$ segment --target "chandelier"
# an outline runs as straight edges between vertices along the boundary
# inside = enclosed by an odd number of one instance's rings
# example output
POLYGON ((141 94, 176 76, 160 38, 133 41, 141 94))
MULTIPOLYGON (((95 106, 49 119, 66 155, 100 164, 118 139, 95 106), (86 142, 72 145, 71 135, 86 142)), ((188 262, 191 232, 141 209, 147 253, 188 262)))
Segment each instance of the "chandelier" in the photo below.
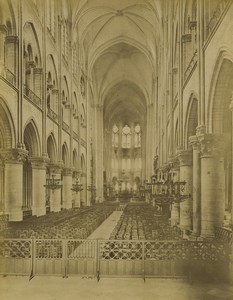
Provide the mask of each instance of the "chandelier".
POLYGON ((184 181, 174 181, 173 178, 173 173, 171 172, 160 172, 160 174, 158 173, 154 175, 152 175, 151 180, 151 192, 152 198, 155 202, 156 204, 161 205, 177 203, 179 203, 191 197, 191 195, 189 194, 185 194, 185 188, 186 182, 184 181))
POLYGON ((71 190, 77 193, 78 193, 78 192, 83 190, 82 185, 82 183, 81 185, 78 178, 76 178, 76 181, 73 185, 72 183, 72 187, 71 190))
POLYGON ((91 192, 95 192, 96 190, 96 189, 95 185, 91 183, 87 188, 87 190, 91 192))
POLYGON ((53 176, 52 174, 52 178, 47 178, 46 180, 46 184, 43 186, 47 189, 49 189, 53 191, 54 193, 54 190, 59 189, 60 189, 62 185, 60 183, 60 179, 56 179, 54 174, 53 176))

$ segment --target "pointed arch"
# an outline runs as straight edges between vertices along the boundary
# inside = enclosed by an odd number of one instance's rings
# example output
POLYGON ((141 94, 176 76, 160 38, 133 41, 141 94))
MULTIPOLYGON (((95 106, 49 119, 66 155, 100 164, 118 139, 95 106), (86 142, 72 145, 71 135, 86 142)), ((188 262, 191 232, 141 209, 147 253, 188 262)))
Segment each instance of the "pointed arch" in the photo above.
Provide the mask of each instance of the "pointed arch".
POLYGON ((74 166, 75 170, 78 170, 78 166, 79 168, 78 163, 78 156, 76 148, 74 148, 73 153, 73 168, 74 166))
POLYGON ((30 119, 26 124, 24 128, 24 143, 26 148, 29 152, 29 157, 37 157, 41 155, 41 145, 38 131, 35 120, 34 119, 30 119))
POLYGON ((65 142, 62 146, 62 159, 65 167, 68 167, 69 165, 69 153, 67 143, 65 142))
POLYGON ((51 133, 48 138, 47 141, 47 152, 51 162, 56 162, 57 160, 57 150, 56 141, 53 133, 51 133))
POLYGON ((224 122, 228 118, 227 113, 229 113, 229 106, 231 99, 232 95, 233 77, 233 53, 226 50, 222 50, 219 54, 213 71, 213 75, 211 83, 208 102, 207 109, 208 131, 211 133, 221 133, 225 131, 226 123, 224 126, 224 122))
POLYGON ((185 147, 186 149, 192 147, 190 146, 189 145, 189 137, 196 134, 196 129, 198 125, 198 102, 196 94, 192 93, 189 99, 186 116, 185 123, 185 132, 184 141, 185 147))
POLYGON ((33 54, 34 54, 32 58, 30 58, 30 61, 35 61, 37 56, 38 66, 41 66, 41 53, 39 41, 34 25, 32 22, 26 22, 23 27, 23 36, 25 48, 25 50, 27 49, 29 45, 30 45, 33 54))
POLYGON ((15 129, 13 119, 9 109, 4 100, 0 94, 0 148, 14 148, 16 145, 16 140, 15 129))

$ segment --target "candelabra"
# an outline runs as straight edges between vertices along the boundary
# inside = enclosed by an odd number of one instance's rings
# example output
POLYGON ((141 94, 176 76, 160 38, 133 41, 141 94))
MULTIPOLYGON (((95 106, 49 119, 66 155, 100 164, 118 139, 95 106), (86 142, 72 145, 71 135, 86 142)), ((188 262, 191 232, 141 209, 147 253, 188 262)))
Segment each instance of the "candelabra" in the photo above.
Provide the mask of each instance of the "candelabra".
POLYGON ((53 190, 51 191, 54 192, 54 190, 59 189, 60 189, 62 185, 60 183, 60 179, 56 179, 54 174, 53 176, 52 174, 52 178, 50 178, 46 179, 46 184, 43 186, 47 189, 53 190))
POLYGON ((78 178, 76 178, 76 181, 73 185, 72 183, 72 187, 71 190, 77 193, 78 193, 78 192, 83 190, 82 185, 82 183, 81 185, 78 178))

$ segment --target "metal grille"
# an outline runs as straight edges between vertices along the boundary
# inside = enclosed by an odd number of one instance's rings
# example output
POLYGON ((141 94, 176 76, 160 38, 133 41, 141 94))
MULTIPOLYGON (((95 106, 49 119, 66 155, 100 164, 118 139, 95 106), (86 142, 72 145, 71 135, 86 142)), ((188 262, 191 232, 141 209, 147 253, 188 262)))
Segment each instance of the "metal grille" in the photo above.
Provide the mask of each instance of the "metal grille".
POLYGON ((213 242, 202 242, 196 241, 194 242, 189 242, 190 256, 192 260, 214 261, 218 262, 227 260, 229 256, 229 248, 228 246, 221 243, 213 242))
POLYGON ((10 239, 12 240, 0 240, 0 257, 3 258, 31 258, 31 244, 32 246, 31 240, 21 240, 23 239, 18 240, 14 240, 10 239))
POLYGON ((96 247, 96 242, 92 240, 68 240, 67 243, 67 257, 70 259, 74 259, 81 258, 79 259, 86 258, 93 258, 95 257, 96 247))
POLYGON ((129 241, 100 241, 99 246, 99 248, 100 258, 104 260, 115 259, 133 260, 138 259, 136 260, 142 259, 143 255, 143 242, 129 241))
POLYGON ((145 259, 148 260, 184 260, 189 258, 188 242, 166 241, 146 241, 145 244, 145 259))
POLYGON ((63 253, 62 240, 36 240, 35 243, 35 257, 37 258, 58 259, 63 257, 63 253))

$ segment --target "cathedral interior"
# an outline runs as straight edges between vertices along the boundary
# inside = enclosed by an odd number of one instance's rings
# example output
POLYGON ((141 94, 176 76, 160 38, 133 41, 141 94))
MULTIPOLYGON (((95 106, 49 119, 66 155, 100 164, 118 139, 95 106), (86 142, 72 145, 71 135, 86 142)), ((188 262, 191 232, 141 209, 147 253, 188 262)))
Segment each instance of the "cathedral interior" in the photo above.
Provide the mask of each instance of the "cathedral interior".
MULTIPOLYGON (((193 282, 224 283, 229 287, 233 282, 233 113, 233 0, 0 0, 0 274, 4 277, 10 275, 25 275, 32 279, 38 275, 68 277, 76 275, 96 278, 98 282, 105 278, 143 278, 146 283, 150 278, 187 279, 193 282)), ((187 296, 178 299, 233 299, 233 289, 230 294, 206 294, 204 298, 187 296)))

